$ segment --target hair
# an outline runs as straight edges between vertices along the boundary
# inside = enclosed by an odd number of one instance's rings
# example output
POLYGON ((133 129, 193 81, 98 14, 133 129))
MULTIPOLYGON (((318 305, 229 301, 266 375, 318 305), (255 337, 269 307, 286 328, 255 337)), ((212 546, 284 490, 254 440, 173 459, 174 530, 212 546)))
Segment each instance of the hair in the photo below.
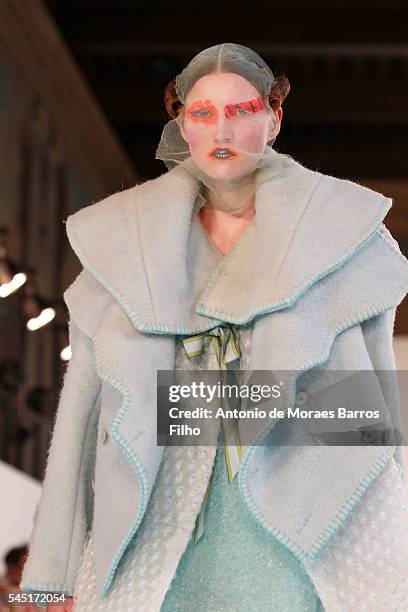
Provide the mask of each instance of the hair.
POLYGON ((4 561, 6 565, 16 564, 20 562, 23 556, 24 557, 28 552, 28 548, 27 544, 22 546, 13 548, 8 551, 4 558, 4 561))
MULTIPOLYGON (((277 76, 268 96, 271 108, 275 111, 282 106, 290 91, 290 83, 288 78, 283 74, 277 76)), ((174 79, 167 84, 164 91, 164 100, 166 109, 169 116, 174 119, 179 115, 183 108, 183 104, 179 99, 176 90, 176 80, 174 79)))

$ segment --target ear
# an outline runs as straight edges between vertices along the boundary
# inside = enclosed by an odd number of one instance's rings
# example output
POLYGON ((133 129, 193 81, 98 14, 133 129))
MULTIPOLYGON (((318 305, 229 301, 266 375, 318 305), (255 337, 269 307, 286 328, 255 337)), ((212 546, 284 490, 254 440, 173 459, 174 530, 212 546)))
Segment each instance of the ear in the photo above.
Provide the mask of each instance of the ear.
POLYGON ((280 131, 281 123, 283 112, 282 106, 274 111, 272 111, 271 120, 268 133, 268 142, 273 139, 277 137, 280 131))
POLYGON ((189 142, 185 131, 183 119, 181 113, 175 120, 177 123, 179 127, 182 137, 188 145, 189 142))

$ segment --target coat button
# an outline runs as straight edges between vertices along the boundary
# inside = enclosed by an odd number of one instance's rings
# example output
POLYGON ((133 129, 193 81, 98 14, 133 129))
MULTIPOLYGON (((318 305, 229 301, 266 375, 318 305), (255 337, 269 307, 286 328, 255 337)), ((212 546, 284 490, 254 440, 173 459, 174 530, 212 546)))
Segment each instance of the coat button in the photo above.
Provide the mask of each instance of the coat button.
POLYGON ((103 428, 101 436, 101 440, 102 444, 105 444, 107 441, 109 436, 108 432, 106 428, 103 428))
POLYGON ((378 440, 379 436, 377 431, 373 430, 373 431, 366 430, 368 431, 362 431, 361 434, 361 439, 365 442, 369 444, 374 444, 379 441, 378 440))
POLYGON ((304 404, 308 401, 308 397, 309 398, 307 393, 302 391, 302 392, 297 393, 296 398, 296 403, 299 404, 303 405, 304 404))

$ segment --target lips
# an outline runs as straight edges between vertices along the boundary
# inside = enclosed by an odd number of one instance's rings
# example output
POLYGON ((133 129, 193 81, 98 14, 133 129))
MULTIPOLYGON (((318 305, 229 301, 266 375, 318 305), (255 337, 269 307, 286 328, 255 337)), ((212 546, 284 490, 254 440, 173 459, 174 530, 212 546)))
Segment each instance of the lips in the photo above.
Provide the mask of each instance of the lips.
POLYGON ((211 159, 222 160, 229 160, 234 158, 238 156, 238 153, 237 153, 232 150, 228 148, 216 148, 208 155, 211 159))

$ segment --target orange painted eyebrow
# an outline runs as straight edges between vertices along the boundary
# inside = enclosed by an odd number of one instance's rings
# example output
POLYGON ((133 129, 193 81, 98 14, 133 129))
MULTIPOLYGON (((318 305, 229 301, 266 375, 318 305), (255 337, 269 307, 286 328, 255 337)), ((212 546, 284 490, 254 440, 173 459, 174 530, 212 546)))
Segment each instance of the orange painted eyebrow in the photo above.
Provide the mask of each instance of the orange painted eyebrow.
POLYGON ((224 110, 225 117, 229 118, 235 115, 240 111, 243 110, 250 114, 258 112, 266 108, 264 97, 260 97, 250 100, 238 103, 225 105, 224 110))
MULTIPOLYGON (((200 100, 194 102, 187 107, 185 113, 185 117, 191 120, 195 123, 200 121, 209 124, 213 124, 217 122, 219 114, 217 109, 210 99, 206 99, 204 102, 200 100)), ((260 111, 266 108, 265 99, 261 97, 238 103, 224 105, 224 113, 226 118, 230 118, 236 115, 242 111, 244 111, 248 114, 252 114, 260 111)))

